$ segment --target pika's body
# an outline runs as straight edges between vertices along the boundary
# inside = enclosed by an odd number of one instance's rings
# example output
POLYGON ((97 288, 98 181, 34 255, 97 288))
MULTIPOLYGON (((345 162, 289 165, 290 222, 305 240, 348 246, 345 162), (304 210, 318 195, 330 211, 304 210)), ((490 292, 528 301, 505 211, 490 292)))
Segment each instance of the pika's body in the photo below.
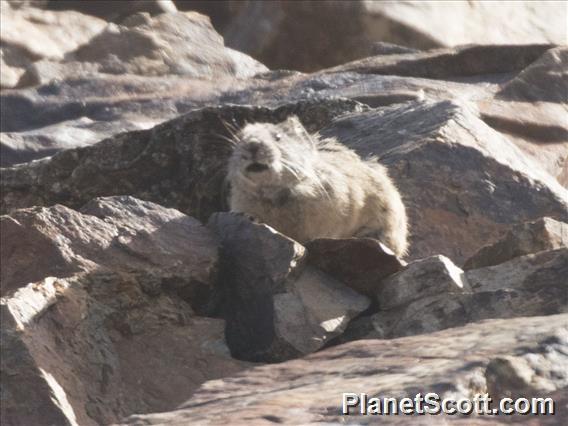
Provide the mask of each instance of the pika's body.
POLYGON ((407 216, 400 194, 389 177, 385 168, 374 160, 362 160, 356 153, 332 139, 323 139, 309 135, 295 116, 279 124, 263 123, 248 124, 237 134, 234 150, 229 162, 228 179, 231 185, 230 207, 232 211, 247 213, 297 241, 304 242, 317 238, 373 237, 379 239, 399 256, 403 256, 407 250, 407 216))

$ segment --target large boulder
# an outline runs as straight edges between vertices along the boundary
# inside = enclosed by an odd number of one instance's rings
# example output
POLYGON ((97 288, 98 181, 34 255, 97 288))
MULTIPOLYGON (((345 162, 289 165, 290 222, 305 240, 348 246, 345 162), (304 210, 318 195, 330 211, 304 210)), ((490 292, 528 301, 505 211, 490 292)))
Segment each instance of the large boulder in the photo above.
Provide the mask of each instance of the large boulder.
POLYGON ((414 258, 441 253, 460 263, 481 246, 509 228, 514 223, 537 219, 549 211, 548 215, 564 221, 568 216, 568 191, 538 165, 525 156, 517 146, 485 124, 467 105, 447 101, 437 102, 411 102, 339 118, 320 132, 325 136, 332 136, 354 149, 362 156, 376 155, 389 167, 390 174, 401 191, 409 216, 411 233, 410 256, 414 258))
POLYGON ((562 44, 566 43, 565 24, 567 17, 566 9, 560 3, 522 1, 495 5, 482 2, 380 2, 358 1, 347 2, 321 1, 316 3, 273 1, 269 2, 250 2, 244 7, 237 9, 232 22, 225 28, 224 33, 228 45, 253 56, 271 68, 297 69, 304 71, 313 71, 373 54, 374 42, 385 42, 423 49, 471 44, 518 44, 541 43, 562 44))
POLYGON ((234 357, 251 361, 281 361, 305 355, 321 348, 326 342, 342 333, 352 318, 366 309, 370 303, 369 299, 344 286, 324 273, 312 267, 305 267, 306 250, 303 246, 265 225, 253 223, 247 216, 228 213, 215 213, 207 225, 216 232, 221 242, 221 256, 220 287, 222 311, 226 322, 226 336, 228 345, 234 357))
POLYGON ((2 260, 1 282, 3 295, 23 285, 50 277, 67 278, 79 272, 112 271, 116 273, 123 272, 137 275, 149 285, 159 288, 164 286, 184 294, 190 301, 192 295, 201 295, 191 302, 199 312, 205 310, 206 298, 216 278, 218 249, 217 242, 213 235, 195 219, 187 216, 178 211, 128 197, 111 197, 93 200, 78 212, 61 205, 56 205, 48 208, 38 207, 15 211, 10 216, 1 216, 2 260))
MULTIPOLYGON (((426 335, 389 340, 364 340, 330 348, 304 358, 279 364, 256 367, 236 376, 206 383, 184 404, 174 411, 128 417, 120 425, 153 425, 222 424, 245 418, 248 424, 280 423, 285 424, 339 424, 365 424, 379 417, 357 416, 358 407, 347 416, 341 414, 343 393, 366 393, 369 397, 414 398, 419 393, 435 392, 442 398, 469 398, 489 391, 494 399, 509 394, 517 395, 519 378, 524 381, 523 397, 545 397, 551 395, 557 399, 557 415, 541 417, 552 419, 552 424, 560 424, 565 414, 562 395, 568 385, 567 328, 568 315, 488 321, 426 335), (523 365, 525 371, 501 368, 503 358, 513 353, 516 362, 523 365)), ((442 420, 459 424, 504 424, 535 420, 533 416, 514 415, 510 416, 441 416, 412 416, 412 424, 426 425, 442 420)), ((408 424, 409 416, 380 416, 381 424, 408 424)))

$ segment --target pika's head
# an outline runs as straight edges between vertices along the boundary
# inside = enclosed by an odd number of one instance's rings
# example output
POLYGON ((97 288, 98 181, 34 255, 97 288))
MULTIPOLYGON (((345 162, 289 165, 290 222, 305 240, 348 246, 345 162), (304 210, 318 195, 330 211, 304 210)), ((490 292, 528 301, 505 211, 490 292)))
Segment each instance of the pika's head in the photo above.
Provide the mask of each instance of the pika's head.
POLYGON ((257 123, 247 124, 238 132, 234 149, 229 162, 229 173, 228 178, 232 180, 237 179, 257 186, 261 185, 278 186, 292 186, 310 175, 310 162, 315 154, 316 150, 312 139, 300 122, 297 117, 293 116, 278 124, 266 123, 257 123))

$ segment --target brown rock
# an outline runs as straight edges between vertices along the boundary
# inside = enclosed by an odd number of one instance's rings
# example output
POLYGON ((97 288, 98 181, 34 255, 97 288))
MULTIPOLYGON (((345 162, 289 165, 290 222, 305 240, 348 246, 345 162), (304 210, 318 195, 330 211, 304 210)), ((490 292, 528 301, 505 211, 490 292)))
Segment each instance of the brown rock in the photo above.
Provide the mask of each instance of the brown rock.
POLYGON ((66 279, 50 277, 26 286, 1 300, 2 318, 1 410, 3 423, 9 425, 93 425, 113 423, 130 414, 173 409, 187 398, 198 385, 207 380, 219 378, 246 368, 247 364, 230 359, 223 337, 223 321, 216 319, 194 318, 190 306, 173 293, 156 288, 149 291, 147 285, 151 278, 143 278, 134 274, 98 272, 78 274, 66 279))
POLYGON ((534 222, 520 224, 513 227, 505 236, 495 243, 482 248, 465 262, 463 268, 465 270, 482 268, 488 266, 494 266, 520 256, 546 250, 553 250, 559 248, 568 246, 568 224, 544 217, 534 222))
POLYGON ((396 257, 393 252, 377 240, 366 238, 351 238, 347 239, 318 239, 310 241, 306 245, 308 253, 307 262, 322 270, 351 288, 363 294, 373 295, 379 282, 383 279, 401 270, 406 263, 396 257))
POLYGON ((497 92, 496 96, 479 102, 481 117, 493 127, 504 133, 530 157, 534 159, 563 185, 568 188, 568 121, 566 117, 566 103, 568 103, 568 81, 563 74, 568 64, 568 49, 562 46, 547 51, 537 60, 508 82, 497 92))
POLYGON ((207 298, 217 271, 217 243, 213 236, 196 220, 177 211, 129 197, 113 197, 94 200, 84 207, 80 213, 60 205, 47 208, 40 207, 16 211, 11 216, 2 216, 2 294, 27 284, 51 276, 64 278, 81 271, 107 270, 144 275, 153 286, 164 286, 183 293, 199 312, 207 309, 207 298))

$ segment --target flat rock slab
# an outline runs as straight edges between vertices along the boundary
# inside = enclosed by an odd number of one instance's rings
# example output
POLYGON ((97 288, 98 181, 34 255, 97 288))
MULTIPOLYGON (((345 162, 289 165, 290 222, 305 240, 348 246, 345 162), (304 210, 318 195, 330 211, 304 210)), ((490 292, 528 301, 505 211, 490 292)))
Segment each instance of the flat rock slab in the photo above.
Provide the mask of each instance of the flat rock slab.
POLYGON ((231 213, 215 213, 207 224, 218 236, 221 242, 221 249, 219 289, 223 314, 226 320, 226 338, 233 357, 251 361, 282 361, 319 350, 328 340, 344 332, 349 320, 369 307, 370 300, 345 286, 324 273, 312 267, 305 267, 306 250, 303 246, 266 225, 252 222, 246 215, 231 213))
MULTIPOLYGON (((494 380, 495 368, 487 369, 488 365, 497 363, 500 358, 514 353, 518 361, 530 366, 530 373, 535 380, 525 396, 545 396, 553 389, 560 390, 568 385, 567 328, 568 315, 487 321, 427 335, 402 338, 394 340, 363 340, 327 349, 298 360, 253 368, 244 374, 204 384, 191 399, 174 411, 149 415, 132 416, 119 424, 124 425, 165 425, 234 423, 238 419, 246 419, 247 424, 265 424, 277 422, 281 424, 375 424, 378 418, 353 415, 347 417, 340 414, 343 392, 366 393, 370 396, 399 397, 413 397, 418 393, 436 392, 442 397, 471 397, 477 393, 487 392, 494 380), (537 365, 550 366, 541 371, 537 365), (529 364, 531 358, 538 362, 529 364)), ((408 424, 409 418, 405 416, 380 416, 380 421, 389 424, 408 424)), ((482 417, 450 417, 443 420, 476 424, 482 417)), ((514 373, 498 372, 503 383, 511 383, 514 373)), ((416 416, 417 424, 429 424, 436 419, 416 416)), ((501 417, 490 417, 490 424, 499 424, 501 417)), ((516 395, 516 388, 509 388, 508 392, 516 395)), ((523 420, 526 416, 514 416, 514 419, 523 420)), ((496 392, 491 396, 498 397, 504 394, 496 392)))

